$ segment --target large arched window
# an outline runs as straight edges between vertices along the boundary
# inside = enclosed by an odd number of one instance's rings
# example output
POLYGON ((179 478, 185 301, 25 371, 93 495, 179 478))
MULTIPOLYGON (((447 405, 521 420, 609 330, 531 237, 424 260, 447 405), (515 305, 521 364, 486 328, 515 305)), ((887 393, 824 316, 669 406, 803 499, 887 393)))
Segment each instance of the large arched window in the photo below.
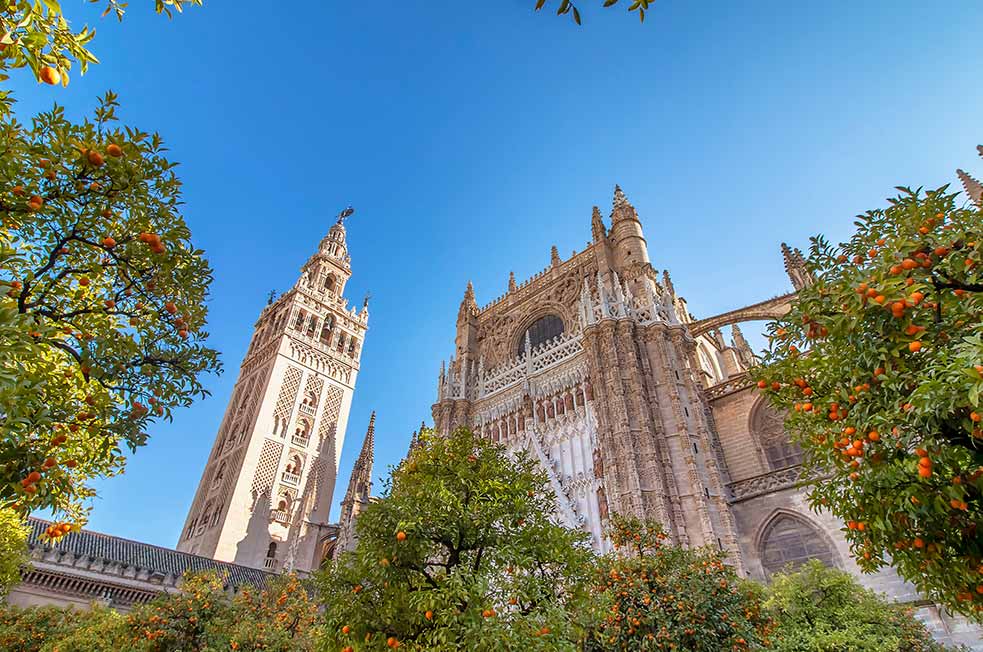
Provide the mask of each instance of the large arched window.
POLYGON ((526 333, 528 335, 531 346, 535 348, 548 341, 560 335, 564 332, 564 325, 562 320, 556 315, 546 315, 533 323, 524 333, 517 346, 517 356, 521 356, 525 354, 525 349, 526 333))
POLYGON ((800 464, 803 456, 801 447, 796 443, 791 441, 785 431, 783 418, 763 399, 759 399, 752 411, 750 428, 753 434, 760 443, 771 470, 777 470, 800 464))
POLYGON ((811 559, 816 559, 828 567, 835 567, 834 554, 825 536, 819 531, 803 519, 787 514, 778 514, 768 525, 761 539, 760 552, 762 567, 769 576, 788 567, 797 568, 811 559))

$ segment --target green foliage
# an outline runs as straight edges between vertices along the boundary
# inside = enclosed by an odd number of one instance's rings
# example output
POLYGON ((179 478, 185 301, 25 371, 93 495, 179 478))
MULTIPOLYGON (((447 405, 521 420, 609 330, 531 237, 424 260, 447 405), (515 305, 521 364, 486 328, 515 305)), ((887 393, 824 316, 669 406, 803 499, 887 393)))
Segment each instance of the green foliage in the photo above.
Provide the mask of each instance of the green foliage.
POLYGON ((412 650, 572 650, 579 635, 567 614, 580 605, 592 555, 583 534, 557 526, 550 520, 556 503, 546 479, 533 460, 522 454, 511 457, 504 449, 461 428, 445 439, 425 432, 420 443, 388 480, 383 497, 364 511, 357 520, 358 547, 322 572, 319 581, 326 630, 321 650, 383 650, 397 645, 412 650))
POLYGON ((889 603, 863 587, 848 573, 823 566, 820 562, 813 560, 791 573, 774 575, 764 607, 777 624, 773 633, 773 649, 780 652, 941 652, 945 648, 933 640, 923 624, 916 620, 907 609, 889 603))
POLYGON ((809 489, 813 508, 826 508, 847 522, 846 535, 861 568, 868 572, 890 564, 928 596, 969 617, 983 618, 983 435, 979 423, 983 388, 983 287, 980 271, 983 216, 977 207, 957 204, 957 196, 942 188, 923 193, 904 188, 886 209, 872 210, 859 218, 851 241, 834 246, 821 237, 814 238, 807 264, 816 282, 799 292, 789 315, 768 326, 772 344, 755 376, 778 408, 787 412, 786 428, 806 451, 806 467, 816 480, 809 489))
POLYGON ((50 606, 23 608, 7 605, 0 605, 0 649, 21 652, 116 652, 120 650, 129 650, 123 631, 123 617, 111 609, 95 606, 87 610, 54 607, 50 606))
MULTIPOLYGON (((98 59, 87 48, 95 35, 95 30, 86 26, 77 31, 72 28, 64 15, 59 0, 11 0, 0 7, 0 71, 15 68, 29 67, 37 79, 47 83, 68 85, 69 74, 73 61, 77 61, 83 74, 90 63, 98 63, 98 59)), ((185 5, 201 5, 202 0, 154 0, 156 12, 171 16, 172 10, 181 11, 185 5)), ((104 16, 112 11, 121 21, 127 4, 118 0, 85 0, 90 3, 105 4, 104 16)), ((6 80, 8 75, 0 74, 0 81, 6 80)))
POLYGON ((73 520, 82 517, 81 502, 93 492, 84 484, 91 478, 120 472, 125 460, 121 445, 133 450, 146 442, 145 428, 153 418, 171 418, 171 410, 206 395, 198 376, 221 370, 215 350, 204 347, 207 291, 213 275, 202 251, 194 247, 180 212, 180 183, 159 136, 116 125, 117 97, 107 92, 92 118, 78 125, 68 121, 61 106, 36 116, 29 129, 9 116, 0 121, 0 253, 0 431, 0 505, 15 505, 21 513, 43 507, 67 511, 73 520))
POLYGON ((213 572, 186 575, 180 593, 162 595, 151 603, 137 607, 126 616, 104 607, 79 610, 46 607, 22 609, 8 606, 0 608, 0 649, 27 652, 210 652, 234 650, 242 652, 305 652, 313 649, 313 635, 317 609, 304 586, 293 576, 276 577, 264 588, 244 588, 232 599, 224 589, 222 578, 213 572))
POLYGON ((761 586, 739 578, 720 552, 712 548, 688 549, 670 544, 659 523, 616 515, 611 518, 610 538, 615 547, 615 553, 602 559, 598 568, 594 604, 596 620, 583 649, 589 652, 615 649, 628 650, 690 650, 704 652, 757 649, 766 644, 770 623, 761 613, 761 586))
MULTIPOLYGON (((556 13, 559 15, 569 14, 579 26, 582 22, 580 12, 572 0, 560 0, 556 13)), ((628 8, 628 12, 637 11, 639 16, 640 22, 644 22, 646 14, 654 0, 631 0, 628 8)), ((619 3, 620 0, 604 0, 602 6, 606 8, 611 7, 619 3)), ((536 0, 535 9, 537 11, 541 10, 546 4, 547 0, 536 0)))
POLYGON ((20 568, 27 560, 27 544, 28 528, 21 516, 13 510, 5 508, 0 508, 0 600, 6 595, 10 588, 20 580, 20 568))

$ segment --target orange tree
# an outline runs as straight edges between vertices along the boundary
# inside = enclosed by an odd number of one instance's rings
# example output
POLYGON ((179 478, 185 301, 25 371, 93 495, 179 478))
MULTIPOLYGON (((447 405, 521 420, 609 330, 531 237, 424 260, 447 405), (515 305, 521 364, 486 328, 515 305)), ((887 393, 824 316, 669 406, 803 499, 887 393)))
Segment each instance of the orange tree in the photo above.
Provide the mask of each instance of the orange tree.
MULTIPOLYGON (((121 471, 125 458, 121 447, 132 450, 146 442, 145 428, 154 418, 170 418, 171 410, 206 394, 198 376, 220 369, 216 352, 205 346, 206 296, 212 273, 202 251, 195 248, 180 212, 180 185, 159 136, 116 125, 117 97, 107 92, 91 120, 77 124, 67 120, 60 106, 36 116, 28 128, 9 115, 0 120, 0 355, 0 508, 14 506, 23 513, 40 507, 65 511, 76 521, 81 515, 89 479, 121 471)), ((60 536, 69 526, 54 527, 49 535, 60 536)))
POLYGON ((312 628, 317 616, 317 607, 300 581, 294 576, 274 577, 266 587, 245 587, 231 600, 223 587, 223 579, 215 572, 187 575, 178 594, 164 596, 130 614, 126 620, 125 627, 131 648, 143 652, 203 652, 207 650, 265 650, 271 652, 301 652, 312 649, 312 628))
MULTIPOLYGON (((54 85, 68 85, 69 74, 73 61, 77 61, 83 74, 90 63, 98 63, 97 59, 87 46, 95 36, 95 31, 86 26, 76 30, 71 27, 62 10, 61 3, 56 0, 9 0, 0 7, 0 81, 7 80, 7 75, 2 72, 14 68, 28 67, 39 81, 54 85)), ((184 5, 201 5, 202 0, 154 0, 156 12, 170 16, 172 10, 181 11, 184 5)), ((117 0, 86 0, 93 4, 102 4, 105 8, 103 15, 113 13, 121 20, 127 3, 117 0)), ((7 93, 0 93, 0 98, 5 97, 7 93)))
POLYGON ((870 211, 858 219, 856 234, 847 242, 834 246, 821 237, 814 238, 807 264, 815 282, 800 291, 789 314, 769 326, 770 348, 753 374, 778 408, 787 411, 786 429, 804 447, 806 471, 816 479, 809 488, 813 508, 826 508, 846 522, 844 531, 859 565, 867 573, 889 564, 930 597, 976 619, 983 617, 983 436, 980 426, 983 379, 983 282, 980 272, 983 213, 943 188, 926 192, 903 189, 887 208, 870 211))
POLYGON ((324 608, 323 650, 383 650, 400 647, 410 650, 572 650, 579 635, 571 623, 570 611, 578 608, 592 553, 582 533, 553 524, 555 499, 535 462, 523 454, 514 455, 462 428, 446 438, 426 434, 387 482, 383 497, 365 510, 357 520, 358 546, 324 571, 318 583, 324 608))
POLYGON ((585 641, 583 650, 687 650, 711 652, 758 649, 767 644, 767 634, 771 626, 761 609, 762 590, 760 586, 739 578, 720 551, 711 548, 689 549, 670 544, 661 526, 653 521, 616 515, 611 518, 609 537, 615 549, 614 553, 602 559, 598 568, 594 603, 596 620, 585 641))
POLYGON ((771 649, 777 652, 798 652, 806 650, 877 650, 883 652, 944 652, 945 647, 934 641, 924 625, 914 617, 908 608, 895 604, 862 587, 852 575, 840 570, 828 568, 815 559, 793 572, 779 573, 772 578, 763 607, 775 623, 771 649))
POLYGON ((313 629, 317 616, 317 608, 306 589, 295 576, 274 577, 263 587, 243 587, 231 598, 225 589, 222 577, 212 571, 185 576, 179 593, 162 595, 149 604, 137 606, 130 614, 121 615, 111 609, 100 607, 89 610, 65 609, 47 606, 24 609, 10 606, 0 607, 0 649, 24 652, 115 652, 119 650, 138 652, 199 652, 219 650, 282 652, 305 652, 313 649, 313 629))

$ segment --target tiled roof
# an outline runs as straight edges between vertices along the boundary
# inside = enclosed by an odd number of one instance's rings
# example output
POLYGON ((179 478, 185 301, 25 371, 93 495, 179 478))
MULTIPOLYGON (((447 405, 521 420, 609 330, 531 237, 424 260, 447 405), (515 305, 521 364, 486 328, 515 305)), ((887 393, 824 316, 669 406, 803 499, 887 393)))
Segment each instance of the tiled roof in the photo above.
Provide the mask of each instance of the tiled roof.
POLYGON ((235 588, 242 584, 263 585, 271 575, 265 571, 170 549, 87 530, 70 533, 53 545, 41 537, 51 522, 29 516, 30 533, 27 541, 30 548, 52 548, 73 554, 77 557, 85 557, 108 561, 144 570, 172 575, 179 578, 187 571, 216 570, 227 577, 227 583, 235 588))

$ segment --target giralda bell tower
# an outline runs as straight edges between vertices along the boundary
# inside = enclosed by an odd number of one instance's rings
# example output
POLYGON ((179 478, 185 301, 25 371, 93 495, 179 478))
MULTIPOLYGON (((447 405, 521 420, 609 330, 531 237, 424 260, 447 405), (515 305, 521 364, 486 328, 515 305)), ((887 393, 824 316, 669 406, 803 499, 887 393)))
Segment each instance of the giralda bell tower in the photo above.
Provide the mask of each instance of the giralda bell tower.
POLYGON ((259 317, 227 409, 206 464, 177 548, 183 551, 273 571, 311 571, 319 565, 324 544, 334 536, 336 529, 327 522, 368 320, 367 298, 360 311, 349 307, 343 293, 351 272, 344 222, 353 212, 351 208, 344 210, 305 265, 295 286, 268 304, 259 317))

